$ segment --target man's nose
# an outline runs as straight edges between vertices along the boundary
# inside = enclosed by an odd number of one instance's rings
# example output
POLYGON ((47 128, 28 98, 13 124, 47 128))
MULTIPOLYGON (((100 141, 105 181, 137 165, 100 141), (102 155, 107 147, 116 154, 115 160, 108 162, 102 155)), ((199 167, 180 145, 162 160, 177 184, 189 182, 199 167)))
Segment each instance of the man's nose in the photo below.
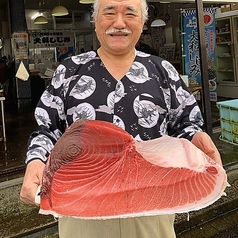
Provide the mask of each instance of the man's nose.
POLYGON ((116 28, 121 29, 125 28, 126 25, 125 22, 124 16, 121 14, 116 14, 114 20, 113 26, 116 28))

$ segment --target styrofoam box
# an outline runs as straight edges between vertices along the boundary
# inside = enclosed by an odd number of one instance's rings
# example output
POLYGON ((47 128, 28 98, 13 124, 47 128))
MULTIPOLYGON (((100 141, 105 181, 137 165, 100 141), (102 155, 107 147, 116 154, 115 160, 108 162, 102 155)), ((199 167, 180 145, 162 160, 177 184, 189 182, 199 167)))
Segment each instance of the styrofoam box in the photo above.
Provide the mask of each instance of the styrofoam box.
POLYGON ((219 102, 216 103, 220 113, 220 118, 237 123, 238 123, 238 99, 233 99, 235 100, 231 100, 219 102))
POLYGON ((223 101, 221 102, 217 102, 217 106, 219 109, 220 118, 221 128, 221 134, 220 139, 233 144, 238 145, 238 99, 234 99, 234 100, 223 101))
POLYGON ((238 135, 236 135, 232 133, 226 131, 222 131, 220 138, 220 140, 236 145, 238 145, 238 135))

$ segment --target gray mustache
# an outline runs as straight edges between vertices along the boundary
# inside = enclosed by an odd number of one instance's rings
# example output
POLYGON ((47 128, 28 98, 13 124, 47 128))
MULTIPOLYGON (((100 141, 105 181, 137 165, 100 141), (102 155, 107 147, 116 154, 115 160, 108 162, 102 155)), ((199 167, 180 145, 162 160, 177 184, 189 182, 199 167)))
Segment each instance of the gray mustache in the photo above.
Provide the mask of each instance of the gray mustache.
POLYGON ((128 34, 132 33, 130 32, 132 31, 125 29, 109 29, 106 31, 106 34, 123 33, 128 34))

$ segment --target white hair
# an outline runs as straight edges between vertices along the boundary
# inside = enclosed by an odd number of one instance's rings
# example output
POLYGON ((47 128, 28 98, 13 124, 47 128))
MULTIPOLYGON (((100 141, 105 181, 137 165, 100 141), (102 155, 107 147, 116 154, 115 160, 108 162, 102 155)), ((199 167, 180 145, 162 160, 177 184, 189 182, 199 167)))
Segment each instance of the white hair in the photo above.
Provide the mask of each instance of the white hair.
MULTIPOLYGON (((146 0, 140 0, 141 2, 141 6, 142 22, 146 23, 145 22, 147 21, 148 17, 148 6, 146 0)), ((92 17, 95 19, 93 20, 97 20, 99 10, 100 0, 95 0, 93 6, 93 10, 92 17)))

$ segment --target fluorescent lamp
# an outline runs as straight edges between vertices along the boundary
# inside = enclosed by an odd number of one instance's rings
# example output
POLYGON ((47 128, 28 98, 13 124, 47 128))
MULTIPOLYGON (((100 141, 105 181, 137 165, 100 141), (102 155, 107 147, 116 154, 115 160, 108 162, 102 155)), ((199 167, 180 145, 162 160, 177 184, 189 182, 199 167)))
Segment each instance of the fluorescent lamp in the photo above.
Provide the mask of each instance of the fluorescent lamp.
POLYGON ((151 27, 159 27, 164 26, 167 24, 161 19, 157 19, 155 20, 151 23, 151 27))

